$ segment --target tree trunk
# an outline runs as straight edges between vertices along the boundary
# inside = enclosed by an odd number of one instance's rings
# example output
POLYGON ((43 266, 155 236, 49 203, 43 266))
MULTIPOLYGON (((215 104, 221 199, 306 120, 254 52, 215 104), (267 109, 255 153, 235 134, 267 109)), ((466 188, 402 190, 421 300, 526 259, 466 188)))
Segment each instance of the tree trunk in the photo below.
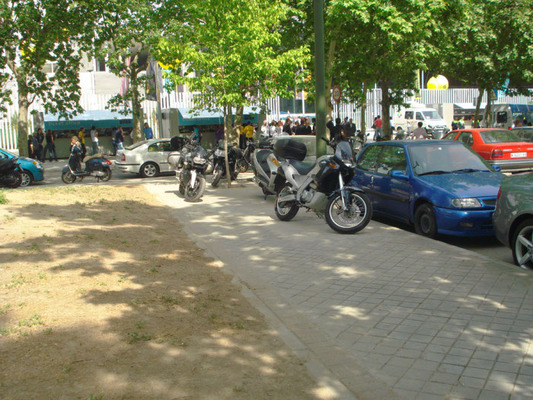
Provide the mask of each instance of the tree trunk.
MULTIPOLYGON (((232 105, 223 105, 224 117, 224 139, 225 163, 227 182, 227 187, 230 188, 231 186, 231 176, 229 164, 228 153, 228 148, 229 148, 228 144, 231 139, 233 135, 232 122, 233 117, 232 112, 232 105)), ((233 141, 230 142, 233 143, 233 141)))
MULTIPOLYGON (((327 110, 326 117, 326 123, 330 120, 334 120, 332 114, 333 110, 333 106, 331 100, 332 81, 333 77, 331 72, 334 64, 335 58, 336 40, 332 40, 329 45, 326 63, 326 87, 325 91, 326 99, 327 110)), ((329 132, 327 137, 331 137, 331 132, 329 132)))
POLYGON ((244 106, 238 106, 236 109, 234 128, 234 129, 237 135, 237 142, 240 148, 240 144, 241 136, 243 133, 242 129, 243 121, 244 106))
POLYGON ((132 105, 133 127, 132 133, 131 135, 133 143, 143 140, 141 133, 142 133, 142 128, 143 118, 141 105, 139 99, 139 88, 137 78, 137 70, 135 66, 131 66, 131 78, 130 80, 132 88, 132 105))
MULTIPOLYGON (((484 118, 485 123, 484 126, 486 128, 492 128, 493 126, 492 116, 491 105, 491 100, 492 99, 488 98, 487 105, 485 109, 484 118)), ((490 94, 490 93, 487 89, 488 94, 490 94)))
POLYGON ((366 117, 367 101, 367 86, 365 82, 363 82, 362 85, 362 93, 363 93, 361 105, 361 116, 360 127, 361 133, 365 136, 362 136, 366 138, 366 117))
POLYGON ((476 104, 476 108, 474 116, 474 119, 472 127, 475 128, 479 128, 479 112, 481 104, 485 89, 483 88, 478 88, 479 92, 479 95, 476 104))
POLYGON ((381 81, 382 97, 381 105, 382 105, 382 132, 384 140, 391 140, 392 136, 391 132, 390 117, 390 110, 391 100, 389 90, 389 79, 385 79, 381 81))
POLYGON ((30 132, 29 133, 28 115, 29 103, 25 95, 19 92, 18 107, 18 121, 17 126, 18 130, 17 145, 19 152, 19 156, 28 156, 28 139, 30 132))

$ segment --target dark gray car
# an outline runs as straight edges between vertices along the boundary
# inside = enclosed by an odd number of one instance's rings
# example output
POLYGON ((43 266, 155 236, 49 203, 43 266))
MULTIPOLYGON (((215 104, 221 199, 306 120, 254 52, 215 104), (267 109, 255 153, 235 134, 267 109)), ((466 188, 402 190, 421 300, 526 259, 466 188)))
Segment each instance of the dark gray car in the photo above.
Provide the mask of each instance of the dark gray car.
POLYGON ((515 263, 519 266, 526 269, 533 269, 533 173, 517 175, 504 178, 501 187, 493 217, 494 227, 497 238, 504 244, 512 249, 515 263))

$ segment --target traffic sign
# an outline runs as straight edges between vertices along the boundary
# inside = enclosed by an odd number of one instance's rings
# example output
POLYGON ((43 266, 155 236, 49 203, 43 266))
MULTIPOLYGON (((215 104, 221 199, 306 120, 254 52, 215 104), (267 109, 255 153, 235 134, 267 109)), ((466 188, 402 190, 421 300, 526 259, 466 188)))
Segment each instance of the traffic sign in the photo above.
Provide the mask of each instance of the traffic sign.
POLYGON ((338 103, 339 101, 340 103, 341 95, 341 88, 338 86, 334 86, 333 89, 333 100, 338 103))

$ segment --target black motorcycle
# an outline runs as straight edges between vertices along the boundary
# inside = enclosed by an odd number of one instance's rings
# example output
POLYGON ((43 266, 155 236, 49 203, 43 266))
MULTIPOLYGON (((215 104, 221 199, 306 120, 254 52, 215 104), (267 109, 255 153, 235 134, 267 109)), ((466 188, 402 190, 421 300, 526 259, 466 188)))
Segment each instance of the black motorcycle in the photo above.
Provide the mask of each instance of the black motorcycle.
POLYGON ((354 233, 358 232, 368 225, 372 215, 372 204, 362 189, 350 183, 354 175, 352 148, 346 140, 338 143, 325 140, 334 150, 334 155, 328 155, 318 158, 316 163, 305 163, 306 148, 305 144, 289 139, 277 140, 274 146, 274 153, 278 160, 283 160, 277 174, 275 182, 277 195, 275 205, 276 216, 283 221, 289 221, 294 218, 300 208, 311 210, 321 217, 325 215, 326 222, 334 231, 341 233, 354 233))
POLYGON ((0 159, 0 185, 5 186, 11 188, 15 188, 19 187, 22 183, 22 172, 16 158, 8 158, 4 159, 0 159))
MULTIPOLYGON (((212 187, 217 187, 221 179, 227 177, 226 167, 224 146, 224 142, 225 141, 221 140, 218 145, 213 154, 213 178, 211 183, 212 187)), ((237 164, 237 160, 242 158, 242 151, 234 146, 228 148, 228 162, 231 175, 231 181, 236 180, 238 175, 237 164)))
POLYGON ((76 146, 74 146, 71 151, 67 164, 62 171, 62 181, 66 184, 73 184, 78 178, 81 182, 86 176, 91 176, 96 178, 99 183, 101 181, 106 182, 110 180, 112 176, 112 172, 111 169, 112 163, 100 154, 98 154, 87 156, 83 159, 85 165, 83 168, 81 161, 81 150, 76 146))
POLYGON ((179 151, 171 153, 168 158, 169 163, 174 166, 176 173, 176 177, 179 182, 179 192, 184 196, 187 201, 197 201, 203 196, 206 186, 206 180, 204 175, 208 165, 208 153, 204 148, 192 138, 184 138, 184 143, 179 151))
POLYGON ((237 161, 237 167, 239 171, 239 172, 243 173, 247 172, 249 168, 252 164, 253 163, 252 158, 252 156, 256 149, 256 147, 253 141, 249 140, 247 141, 247 145, 246 147, 242 153, 242 157, 240 157, 237 161))

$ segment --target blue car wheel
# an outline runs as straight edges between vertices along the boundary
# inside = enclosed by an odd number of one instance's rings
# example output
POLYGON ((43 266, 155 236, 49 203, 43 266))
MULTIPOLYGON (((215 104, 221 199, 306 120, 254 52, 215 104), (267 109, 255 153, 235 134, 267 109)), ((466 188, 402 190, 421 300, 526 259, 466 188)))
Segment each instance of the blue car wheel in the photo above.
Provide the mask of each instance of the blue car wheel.
POLYGON ((417 234, 431 238, 435 238, 437 234, 437 225, 434 211, 432 206, 428 203, 424 203, 417 208, 415 212, 415 230, 417 234))
POLYGON ((21 173, 22 177, 21 187, 26 187, 30 185, 32 183, 33 179, 33 175, 29 172, 25 170, 24 169, 21 173))

